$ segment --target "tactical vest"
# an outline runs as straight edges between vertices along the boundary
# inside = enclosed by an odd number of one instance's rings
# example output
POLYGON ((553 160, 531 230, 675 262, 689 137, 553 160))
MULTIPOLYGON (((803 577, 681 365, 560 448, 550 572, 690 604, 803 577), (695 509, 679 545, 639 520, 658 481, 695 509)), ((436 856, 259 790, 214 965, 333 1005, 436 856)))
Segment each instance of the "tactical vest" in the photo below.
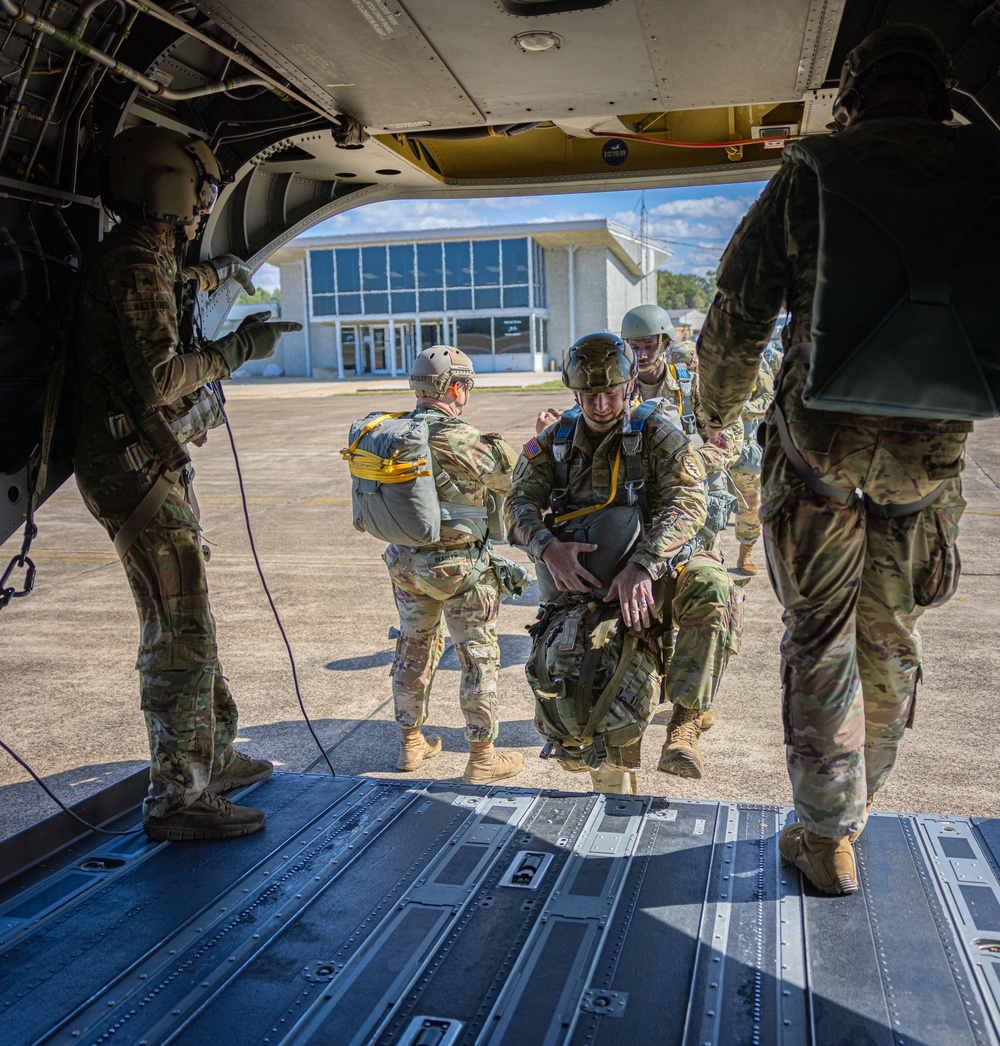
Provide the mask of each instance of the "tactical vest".
POLYGON ((955 129, 955 157, 950 169, 932 182, 901 186, 870 170, 836 137, 814 137, 786 146, 782 160, 804 163, 819 180, 819 249, 812 315, 811 346, 805 346, 810 368, 802 399, 809 408, 875 415, 948 420, 967 420, 997 416, 1000 399, 1000 354, 996 347, 996 299, 1000 273, 1000 145, 994 128, 965 126, 955 129))

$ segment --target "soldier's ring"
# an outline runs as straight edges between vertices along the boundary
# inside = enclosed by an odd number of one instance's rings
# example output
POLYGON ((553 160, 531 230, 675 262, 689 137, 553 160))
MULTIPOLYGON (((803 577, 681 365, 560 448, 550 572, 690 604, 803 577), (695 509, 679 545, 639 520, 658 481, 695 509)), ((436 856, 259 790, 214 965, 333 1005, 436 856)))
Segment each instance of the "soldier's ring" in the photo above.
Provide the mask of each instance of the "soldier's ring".
POLYGON ((640 606, 644 607, 648 606, 648 601, 644 600, 639 603, 640 606))

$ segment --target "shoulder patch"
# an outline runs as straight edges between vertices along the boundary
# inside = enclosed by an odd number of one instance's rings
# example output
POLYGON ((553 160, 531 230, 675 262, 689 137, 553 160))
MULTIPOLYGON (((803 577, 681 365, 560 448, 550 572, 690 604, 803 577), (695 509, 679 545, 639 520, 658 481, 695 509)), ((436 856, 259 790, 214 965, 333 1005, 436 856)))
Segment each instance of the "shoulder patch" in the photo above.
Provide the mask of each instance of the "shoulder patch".
POLYGON ((523 451, 528 459, 532 459, 542 453, 542 449, 535 437, 531 437, 523 446, 523 451))
POLYGON ((668 457, 673 457, 685 449, 689 444, 689 439, 681 429, 675 425, 671 419, 662 415, 657 410, 650 420, 654 423, 648 427, 652 430, 649 434, 650 445, 658 454, 668 457))

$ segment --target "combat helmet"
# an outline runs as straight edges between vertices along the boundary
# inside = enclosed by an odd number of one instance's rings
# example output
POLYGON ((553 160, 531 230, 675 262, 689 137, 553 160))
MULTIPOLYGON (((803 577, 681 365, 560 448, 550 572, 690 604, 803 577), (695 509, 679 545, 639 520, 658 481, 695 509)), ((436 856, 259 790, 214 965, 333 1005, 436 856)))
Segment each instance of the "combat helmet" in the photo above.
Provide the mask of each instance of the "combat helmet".
POLYGON ((446 345, 433 345, 423 350, 415 359, 409 375, 409 387, 419 395, 434 397, 441 396, 453 382, 459 380, 466 381, 470 390, 473 386, 474 368, 471 360, 462 350, 446 345))
POLYGON ((670 341, 675 340, 676 332, 667 311, 658 305, 654 304, 644 304, 629 310, 622 319, 621 338, 626 339, 638 339, 666 335, 670 341))
POLYGON ((915 78, 922 82, 928 98, 928 115, 939 121, 950 120, 952 113, 947 91, 952 85, 952 60, 937 36, 927 28, 915 23, 892 23, 875 30, 847 54, 842 68, 838 92, 833 104, 833 119, 842 126, 847 125, 863 105, 866 92, 877 83, 889 76, 903 76, 915 78))
POLYGON ((686 340, 675 344, 672 348, 671 353, 671 361, 675 364, 681 363, 689 367, 695 362, 697 351, 696 343, 690 340, 686 340))
POLYGON ((124 130, 113 139, 103 174, 102 197, 109 209, 120 216, 165 222, 178 226, 190 225, 200 214, 211 210, 224 183, 219 165, 207 144, 201 139, 162 127, 142 126, 124 130))
POLYGON ((585 335, 571 346, 564 359, 562 374, 563 384, 572 390, 594 392, 610 390, 631 383, 638 374, 637 356, 622 338, 608 332, 585 335))

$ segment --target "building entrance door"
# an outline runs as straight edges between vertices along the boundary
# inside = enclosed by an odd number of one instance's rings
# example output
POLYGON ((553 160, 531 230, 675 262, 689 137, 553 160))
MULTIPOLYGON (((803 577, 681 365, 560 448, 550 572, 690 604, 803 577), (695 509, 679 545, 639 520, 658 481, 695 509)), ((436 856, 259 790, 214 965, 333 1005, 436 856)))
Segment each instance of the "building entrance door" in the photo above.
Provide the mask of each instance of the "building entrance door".
POLYGON ((388 344, 388 328, 383 326, 371 326, 365 325, 360 328, 365 358, 367 362, 367 370, 371 373, 389 373, 388 344))
POLYGON ((421 318, 421 328, 420 351, 433 345, 444 344, 446 339, 442 337, 443 322, 441 320, 421 318))
POLYGON ((415 345, 415 323, 404 321, 397 321, 394 325, 394 351, 393 356, 395 364, 396 374, 408 374, 411 368, 417 351, 415 345))

